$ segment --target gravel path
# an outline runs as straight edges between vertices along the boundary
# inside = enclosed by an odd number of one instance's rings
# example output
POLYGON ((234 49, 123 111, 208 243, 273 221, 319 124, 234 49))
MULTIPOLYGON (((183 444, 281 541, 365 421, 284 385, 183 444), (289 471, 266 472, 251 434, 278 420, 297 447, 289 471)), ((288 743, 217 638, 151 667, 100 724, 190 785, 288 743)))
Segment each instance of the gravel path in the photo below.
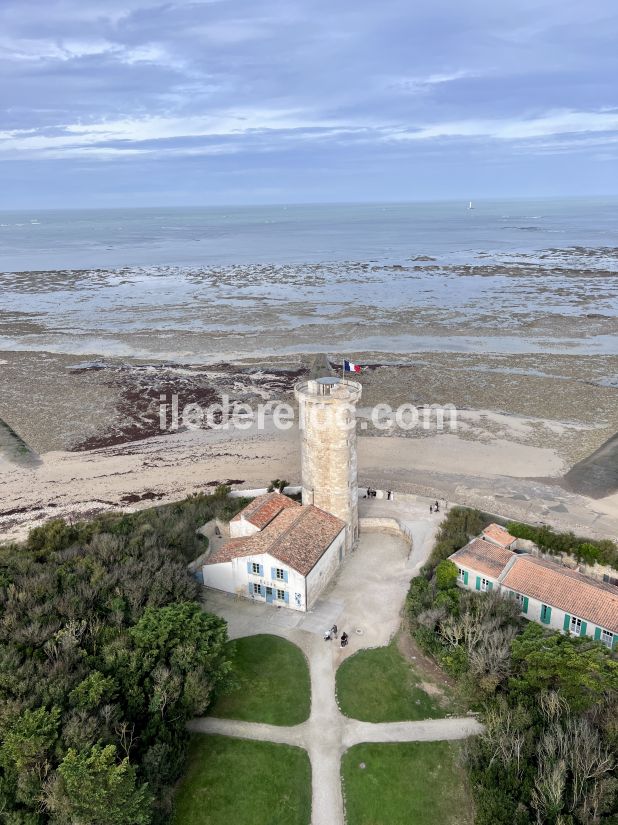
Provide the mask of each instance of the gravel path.
MULTIPOLYGON (((261 740, 304 748, 309 753, 312 769, 312 825, 345 825, 340 773, 340 761, 345 751, 354 745, 364 742, 387 743, 462 739, 482 731, 482 726, 472 717, 386 723, 369 723, 347 718, 341 714, 335 699, 335 683, 334 652, 337 648, 314 635, 308 644, 305 638, 304 648, 309 660, 312 692, 312 705, 310 718, 304 723, 291 727, 280 726, 208 717, 193 720, 189 726, 190 731, 226 735, 244 739, 261 740)), ((292 639, 303 631, 293 631, 280 634, 292 639)))

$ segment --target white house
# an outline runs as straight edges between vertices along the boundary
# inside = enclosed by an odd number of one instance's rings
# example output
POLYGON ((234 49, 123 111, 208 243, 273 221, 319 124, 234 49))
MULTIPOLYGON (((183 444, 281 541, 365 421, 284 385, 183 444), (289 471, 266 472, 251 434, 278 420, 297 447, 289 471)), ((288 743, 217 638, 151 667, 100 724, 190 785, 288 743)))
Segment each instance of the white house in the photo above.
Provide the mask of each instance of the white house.
POLYGON ((208 557, 203 566, 204 585, 267 603, 275 604, 302 611, 309 609, 320 594, 343 558, 345 550, 345 523, 336 517, 312 505, 302 506, 280 493, 270 493, 257 498, 230 521, 230 540, 208 557))
POLYGON ((494 540, 488 540, 487 531, 450 556, 450 560, 458 566, 458 586, 477 591, 495 590, 517 601, 523 616, 553 629, 580 636, 590 636, 611 648, 618 646, 618 589, 588 577, 554 562, 539 559, 526 553, 519 554, 508 548, 515 546, 514 538, 498 525, 490 525, 494 540))

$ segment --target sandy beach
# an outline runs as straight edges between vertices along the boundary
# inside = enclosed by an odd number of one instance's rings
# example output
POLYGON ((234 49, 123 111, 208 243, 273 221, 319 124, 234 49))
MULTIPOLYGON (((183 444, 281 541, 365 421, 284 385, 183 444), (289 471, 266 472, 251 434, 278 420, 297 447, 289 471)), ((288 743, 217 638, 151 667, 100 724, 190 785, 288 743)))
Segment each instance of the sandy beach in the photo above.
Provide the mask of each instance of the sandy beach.
MULTIPOLYGON (((615 388, 603 385, 602 376, 618 368, 613 359, 585 359, 559 355, 532 359, 489 356, 431 354, 378 360, 369 352, 363 359, 369 364, 361 376, 363 397, 359 410, 359 483, 480 507, 516 519, 540 521, 595 536, 618 536, 618 496, 609 473, 591 494, 582 495, 578 485, 564 482, 570 470, 608 442, 618 428, 615 388), (457 428, 401 430, 396 427, 376 430, 371 418, 372 406, 385 401, 391 405, 449 403, 457 407, 457 428)), ((299 479, 298 429, 278 430, 267 415, 264 430, 204 429, 159 433, 158 393, 177 391, 182 402, 212 402, 225 394, 253 405, 271 399, 293 402, 293 383, 302 375, 325 369, 333 354, 264 361, 255 359, 206 367, 158 366, 107 361, 105 367, 68 369, 76 361, 65 356, 5 353, 6 399, 13 397, 11 427, 22 436, 28 434, 29 453, 5 453, 0 468, 0 525, 5 538, 22 538, 29 528, 50 517, 81 518, 112 509, 131 509, 175 500, 226 482, 237 488, 260 488, 274 478, 299 479), (25 375, 32 377, 33 403, 19 407, 25 375)), ((606 446, 605 469, 616 465, 615 454, 606 446)))

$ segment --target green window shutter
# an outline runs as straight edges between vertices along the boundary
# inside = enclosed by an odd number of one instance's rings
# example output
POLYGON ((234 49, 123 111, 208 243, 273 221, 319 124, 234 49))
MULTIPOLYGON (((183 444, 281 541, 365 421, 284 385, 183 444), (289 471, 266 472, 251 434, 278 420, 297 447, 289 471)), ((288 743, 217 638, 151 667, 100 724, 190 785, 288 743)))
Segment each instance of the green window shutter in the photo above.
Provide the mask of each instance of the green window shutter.
POLYGON ((570 620, 571 618, 569 614, 565 614, 563 626, 563 631, 568 631, 570 628, 570 620))
POLYGON ((551 618, 551 607, 547 605, 542 605, 541 614, 541 622, 545 624, 550 624, 551 618))
POLYGON ((493 589, 493 583, 490 581, 488 581, 487 588, 488 592, 489 591, 493 589))
POLYGON ((580 636, 586 636, 587 634, 587 624, 586 622, 582 620, 581 627, 580 636))
POLYGON ((468 571, 464 571, 464 585, 468 585, 469 578, 469 574, 468 571))
POLYGON ((612 649, 616 649, 618 646, 618 634, 614 634, 613 638, 612 649))
POLYGON ((477 575, 476 580, 476 590, 480 591, 481 587, 481 577, 477 575))
POLYGON ((595 627, 594 634, 594 639, 598 641, 600 641, 601 637, 601 628, 599 627, 595 627))
POLYGON ((529 600, 527 596, 524 596, 523 601, 523 607, 522 612, 527 615, 528 610, 529 600))

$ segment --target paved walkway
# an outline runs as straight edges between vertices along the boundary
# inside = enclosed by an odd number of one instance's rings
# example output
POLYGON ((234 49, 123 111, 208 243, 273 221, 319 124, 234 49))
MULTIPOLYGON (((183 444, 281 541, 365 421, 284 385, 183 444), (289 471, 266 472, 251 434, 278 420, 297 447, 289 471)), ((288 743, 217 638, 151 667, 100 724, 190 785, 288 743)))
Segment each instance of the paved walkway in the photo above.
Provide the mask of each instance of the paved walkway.
POLYGON ((287 744, 303 748, 309 753, 312 769, 312 825, 345 825, 340 772, 341 757, 348 748, 363 742, 399 742, 461 739, 481 731, 481 725, 471 717, 376 724, 350 719, 342 715, 336 703, 335 672, 342 660, 362 648, 386 645, 400 626, 402 608, 410 581, 427 558, 440 520, 430 519, 425 499, 398 506, 393 502, 361 502, 361 515, 390 516, 403 519, 413 538, 413 548, 400 538, 380 533, 363 533, 357 551, 345 559, 336 578, 310 613, 304 614, 282 608, 278 609, 212 591, 205 591, 205 607, 228 620, 230 638, 267 633, 281 636, 298 645, 307 656, 311 680, 311 717, 299 726, 287 727, 208 717, 193 720, 188 727, 193 731, 287 744), (334 622, 350 634, 350 645, 342 649, 338 642, 324 642, 323 631, 334 622))

